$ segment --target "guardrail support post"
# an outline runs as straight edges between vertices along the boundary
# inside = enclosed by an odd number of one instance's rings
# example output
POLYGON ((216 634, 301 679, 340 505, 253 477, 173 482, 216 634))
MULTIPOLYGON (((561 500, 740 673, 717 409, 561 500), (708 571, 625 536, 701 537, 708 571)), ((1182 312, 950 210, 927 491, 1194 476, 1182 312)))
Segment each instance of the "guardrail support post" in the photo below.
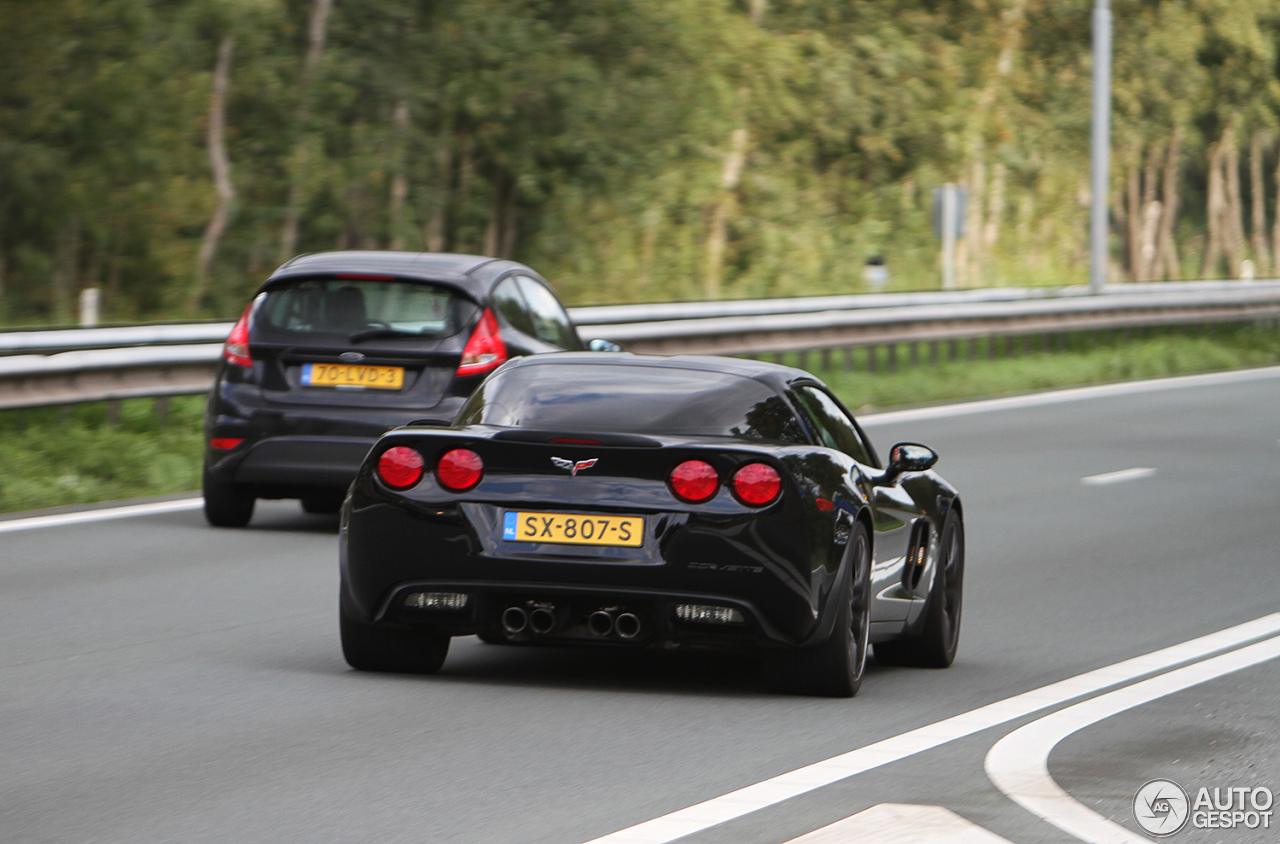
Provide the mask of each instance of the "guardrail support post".
POLYGON ((854 351, 853 347, 845 347, 843 350, 843 367, 845 372, 852 372, 854 368, 854 351))

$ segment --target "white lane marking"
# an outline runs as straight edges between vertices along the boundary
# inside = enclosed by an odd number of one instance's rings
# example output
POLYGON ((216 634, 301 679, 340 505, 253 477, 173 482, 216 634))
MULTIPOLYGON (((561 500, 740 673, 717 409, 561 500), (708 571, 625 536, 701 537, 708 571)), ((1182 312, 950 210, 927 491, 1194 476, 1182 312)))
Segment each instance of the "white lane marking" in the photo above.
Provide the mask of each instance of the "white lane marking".
POLYGON ((924 841, 939 844, 1011 844, 1008 840, 991 832, 944 808, 936 806, 885 803, 877 805, 837 822, 792 840, 786 844, 917 844, 924 841))
POLYGON ((1128 469, 1094 475, 1081 478, 1081 483, 1087 485, 1107 485, 1146 478, 1154 476, 1158 471, 1154 468, 1135 467, 1128 469))
POLYGON ((182 511, 198 509, 203 506, 203 498, 191 498, 143 504, 129 505, 119 507, 10 520, 0 522, 0 533, 52 527, 182 511))
POLYGON ((1264 637, 1280 633, 1280 613, 1273 613, 1243 624, 1073 677, 943 720, 792 771, 596 839, 587 844, 663 844, 762 809, 860 773, 1065 702, 1119 684, 1264 637))
POLYGON ((1069 795, 1052 779, 1047 768, 1049 754, 1060 741, 1079 730, 1118 713, 1232 672, 1280 657, 1280 637, 1275 637, 1108 693, 1056 712, 1011 732, 992 747, 984 762, 990 779, 1002 792, 1034 814, 1083 841, 1111 844, 1150 844, 1150 839, 1137 834, 1084 806, 1069 795))
POLYGON ((861 415, 856 418, 864 427, 911 422, 1041 406, 1081 400, 1250 381, 1280 377, 1280 367, 1270 367, 1155 379, 1049 391, 1024 395, 861 415))

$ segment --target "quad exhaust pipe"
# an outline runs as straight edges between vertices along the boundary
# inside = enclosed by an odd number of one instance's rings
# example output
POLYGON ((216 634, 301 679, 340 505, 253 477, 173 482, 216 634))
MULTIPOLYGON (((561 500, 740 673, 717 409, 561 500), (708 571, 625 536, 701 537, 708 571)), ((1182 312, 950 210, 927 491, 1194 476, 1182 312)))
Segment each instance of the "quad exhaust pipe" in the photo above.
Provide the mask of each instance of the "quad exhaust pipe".
POLYGON ((625 612, 618 615, 614 624, 615 630, 620 638, 627 639, 635 638, 641 631, 642 627, 641 622, 639 617, 633 613, 625 612))
POLYGON ((528 626, 531 632, 540 635, 544 635, 551 632, 555 626, 555 615, 552 609, 547 607, 537 607, 528 614, 528 626))
POLYGON ((594 612, 588 617, 587 624, 589 631, 596 636, 605 637, 614 634, 623 639, 634 639, 643 631, 643 625, 639 616, 630 612, 617 612, 613 610, 601 609, 594 612))
POLYGON ((502 615, 501 619, 504 630, 510 634, 517 634, 523 632, 529 625, 529 617, 523 608, 513 606, 505 610, 502 615))
POLYGON ((603 637, 607 636, 613 631, 614 625, 614 618, 612 613, 604 610, 598 610, 590 615, 587 622, 590 632, 598 636, 603 637))
POLYGON ((552 632, 556 626, 556 614, 553 606, 537 606, 528 611, 524 608, 519 606, 511 606, 502 613, 501 622, 504 630, 509 634, 514 635, 527 631, 537 635, 545 635, 552 632))

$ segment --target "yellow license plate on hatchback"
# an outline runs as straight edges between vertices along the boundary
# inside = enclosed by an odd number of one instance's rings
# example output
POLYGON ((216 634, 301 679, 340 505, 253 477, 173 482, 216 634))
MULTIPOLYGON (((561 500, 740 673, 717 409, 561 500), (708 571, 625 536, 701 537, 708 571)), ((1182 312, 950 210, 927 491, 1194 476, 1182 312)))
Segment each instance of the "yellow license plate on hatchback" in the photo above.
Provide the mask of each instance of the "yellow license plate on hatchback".
POLYGON ((643 544, 644 518, 636 516, 612 516, 520 511, 506 511, 503 522, 503 540, 609 546, 638 547, 643 544))
POLYGON ((380 389, 401 389, 404 381, 404 367, 338 364, 308 363, 302 365, 301 382, 304 386, 335 387, 360 387, 380 389))

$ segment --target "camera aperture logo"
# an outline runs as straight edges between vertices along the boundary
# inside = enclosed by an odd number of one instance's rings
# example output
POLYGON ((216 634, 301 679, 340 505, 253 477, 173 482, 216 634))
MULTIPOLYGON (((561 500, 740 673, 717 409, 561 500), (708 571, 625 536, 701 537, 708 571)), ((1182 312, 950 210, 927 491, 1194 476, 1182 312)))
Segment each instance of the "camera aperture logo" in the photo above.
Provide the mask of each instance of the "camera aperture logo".
POLYGON ((1274 793, 1266 787, 1230 787, 1198 788, 1194 802, 1180 785, 1170 779, 1155 779, 1144 784, 1135 795, 1132 806, 1134 818, 1144 831, 1156 837, 1167 837, 1179 832, 1189 823, 1195 829, 1233 829, 1241 827, 1253 830, 1271 828, 1274 793))
POLYGON ((1187 794, 1177 783, 1167 779, 1155 779, 1144 784, 1135 795, 1133 802, 1133 814, 1140 827, 1148 833, 1160 837, 1168 836, 1178 832, 1186 825, 1190 815, 1190 804, 1187 794))

